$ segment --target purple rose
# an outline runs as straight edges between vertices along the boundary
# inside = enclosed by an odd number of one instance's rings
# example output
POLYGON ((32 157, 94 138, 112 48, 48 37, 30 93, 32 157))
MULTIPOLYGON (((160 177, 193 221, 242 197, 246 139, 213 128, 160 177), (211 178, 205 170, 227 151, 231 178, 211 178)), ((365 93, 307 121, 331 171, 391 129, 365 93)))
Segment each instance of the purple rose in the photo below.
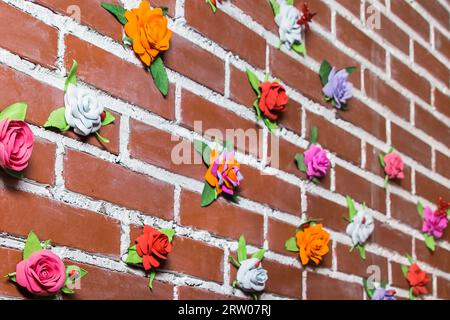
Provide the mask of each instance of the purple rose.
POLYGON ((325 176, 330 165, 330 161, 327 156, 325 150, 313 144, 311 144, 308 150, 304 154, 304 161, 307 167, 306 174, 307 172, 308 179, 312 179, 315 177, 320 178, 325 176))
POLYGON ((379 287, 380 288, 377 288, 373 294, 372 299, 373 300, 396 300, 395 294, 397 293, 393 290, 387 290, 383 288, 379 287))
POLYGON ((328 83, 324 86, 323 90, 323 94, 329 98, 334 100, 337 108, 341 110, 342 104, 346 103, 348 99, 352 98, 353 94, 353 86, 348 80, 349 74, 346 69, 342 69, 336 73, 336 69, 333 67, 328 77, 328 83))
POLYGON ((427 206, 424 210, 424 218, 422 227, 422 231, 438 239, 442 237, 444 231, 448 224, 448 219, 446 215, 442 215, 436 214, 427 206))

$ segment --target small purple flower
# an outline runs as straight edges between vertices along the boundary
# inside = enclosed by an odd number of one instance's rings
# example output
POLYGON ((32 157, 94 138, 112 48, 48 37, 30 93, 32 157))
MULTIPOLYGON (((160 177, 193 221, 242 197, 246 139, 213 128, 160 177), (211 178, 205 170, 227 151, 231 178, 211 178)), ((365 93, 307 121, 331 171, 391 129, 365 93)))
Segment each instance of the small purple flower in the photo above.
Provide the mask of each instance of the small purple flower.
POLYGON ((448 219, 446 215, 442 215, 436 214, 428 207, 424 208, 424 218, 422 227, 422 231, 438 239, 442 237, 444 231, 448 224, 448 219))
POLYGON ((304 154, 304 161, 307 167, 306 174, 307 172, 308 179, 312 179, 315 177, 320 178, 325 176, 330 165, 330 161, 327 156, 326 152, 321 148, 313 144, 311 144, 308 150, 304 154))
POLYGON ((372 299, 373 300, 396 300, 395 294, 397 293, 393 290, 387 290, 383 288, 379 287, 380 288, 377 288, 373 294, 372 299))
POLYGON ((334 100, 337 108, 340 109, 342 108, 342 104, 346 103, 348 99, 352 98, 353 94, 353 86, 348 80, 349 74, 346 69, 342 69, 336 73, 336 69, 333 67, 328 77, 328 83, 324 86, 323 91, 324 95, 329 98, 334 100))

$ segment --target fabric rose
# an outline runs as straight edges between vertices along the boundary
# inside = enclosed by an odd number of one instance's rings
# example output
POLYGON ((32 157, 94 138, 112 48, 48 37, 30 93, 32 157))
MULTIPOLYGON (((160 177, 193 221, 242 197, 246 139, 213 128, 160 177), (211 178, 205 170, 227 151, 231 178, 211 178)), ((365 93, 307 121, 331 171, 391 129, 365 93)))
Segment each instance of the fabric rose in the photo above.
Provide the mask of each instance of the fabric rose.
POLYGON ((249 292, 260 292, 264 290, 266 282, 268 278, 267 271, 262 268, 261 261, 255 258, 253 258, 242 261, 237 273, 237 281, 236 285, 244 291, 249 292))
POLYGON ((353 245, 361 245, 365 243, 370 236, 374 230, 375 224, 374 226, 374 221, 372 216, 364 210, 360 210, 355 216, 350 224, 346 227, 346 232, 352 239, 353 245))
POLYGON ((167 51, 169 48, 169 43, 173 32, 168 27, 168 21, 161 8, 151 9, 149 3, 145 0, 140 3, 139 8, 126 11, 125 16, 128 21, 125 25, 125 31, 127 36, 133 39, 133 49, 145 65, 150 66, 153 61, 161 51, 167 51))
POLYGON ((308 150, 304 154, 304 161, 307 168, 306 172, 309 180, 315 177, 320 178, 325 176, 330 166, 330 161, 327 156, 326 151, 319 147, 313 144, 311 144, 308 150))
POLYGON ((413 291, 414 296, 418 296, 427 294, 428 292, 426 285, 431 281, 430 279, 424 271, 420 269, 420 267, 415 263, 409 267, 409 268, 407 276, 407 280, 413 291))
POLYGON ((342 108, 342 105, 346 103, 348 99, 352 98, 353 94, 353 86, 348 80, 349 74, 345 68, 337 72, 335 68, 333 67, 328 77, 328 83, 324 86, 323 91, 324 95, 329 98, 334 100, 337 108, 340 109, 342 108))
POLYGON ((373 300, 396 300, 395 293, 396 295, 396 291, 394 290, 387 290, 383 288, 379 287, 380 288, 377 288, 373 294, 372 299, 373 300))
POLYGON ((92 95, 90 92, 83 88, 78 87, 72 84, 69 84, 64 97, 65 105, 65 117, 69 126, 73 128, 75 133, 84 136, 97 132, 101 128, 102 114, 104 112, 104 108, 100 106, 96 96, 92 95))
POLYGON ((299 19, 301 18, 299 10, 295 7, 291 5, 286 4, 285 1, 282 1, 278 15, 275 17, 275 21, 279 28, 279 34, 281 42, 286 44, 289 49, 296 42, 301 42, 301 38, 302 26, 298 24, 299 19))
POLYGON ((64 285, 66 280, 65 267, 61 259, 54 253, 48 250, 41 250, 30 255, 29 258, 18 263, 16 267, 16 280, 19 285, 26 288, 32 294, 44 296, 56 294, 64 285))
POLYGON ((399 154, 395 152, 393 152, 384 156, 384 160, 385 166, 384 168, 385 172, 389 179, 403 179, 404 175, 403 171, 404 167, 403 161, 399 154))
POLYGON ((10 121, 7 119, 3 119, 0 123, 0 166, 18 172, 24 170, 27 166, 32 153, 34 142, 34 136, 28 124, 23 121, 16 120, 10 121))
POLYGON ((239 187, 240 183, 244 178, 240 172, 240 165, 235 159, 233 151, 224 150, 220 156, 216 150, 212 150, 210 154, 210 166, 207 171, 205 175, 205 179, 210 186, 215 187, 218 196, 222 191, 230 195, 234 195, 235 191, 234 190, 239 187))
POLYGON ((286 106, 288 102, 288 97, 287 97, 285 88, 280 84, 276 82, 265 82, 260 85, 261 95, 259 102, 259 108, 267 118, 273 121, 277 120, 278 116, 278 112, 283 112, 286 110, 286 106))
POLYGON ((330 238, 330 234, 324 230, 322 224, 315 224, 317 225, 307 226, 302 230, 298 231, 296 234, 296 241, 299 252, 300 258, 303 265, 306 265, 311 259, 317 266, 323 258, 329 251, 328 245, 330 238))
POLYGON ((422 227, 422 231, 432 236, 437 239, 441 238, 445 229, 448 225, 448 219, 446 215, 440 215, 438 209, 435 213, 427 206, 424 210, 424 217, 422 227))
POLYGON ((144 226, 143 234, 137 238, 136 243, 136 251, 143 260, 143 265, 145 270, 149 270, 153 267, 155 268, 159 267, 160 263, 158 259, 166 260, 168 255, 171 251, 173 246, 170 242, 168 236, 148 226, 144 226))

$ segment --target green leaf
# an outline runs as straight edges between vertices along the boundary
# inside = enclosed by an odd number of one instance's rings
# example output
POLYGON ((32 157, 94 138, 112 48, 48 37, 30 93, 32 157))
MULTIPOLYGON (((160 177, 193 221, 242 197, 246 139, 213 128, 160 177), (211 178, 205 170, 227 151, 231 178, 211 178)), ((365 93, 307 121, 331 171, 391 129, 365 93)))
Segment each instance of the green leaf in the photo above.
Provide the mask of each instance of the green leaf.
POLYGON ((257 293, 251 293, 251 295, 252 299, 256 301, 259 300, 259 297, 257 293))
POLYGON ((324 60, 321 65, 320 67, 319 74, 323 87, 324 86, 328 83, 328 77, 332 69, 332 67, 330 63, 326 60, 324 60))
POLYGON ((151 63, 150 67, 150 71, 151 73, 155 83, 160 92, 165 96, 167 95, 169 87, 169 82, 165 66, 163 61, 161 57, 159 56, 151 63))
POLYGON ((258 78, 250 69, 246 69, 246 71, 247 77, 252 88, 259 98, 261 96, 260 83, 259 79, 258 78))
POLYGON ((51 245, 51 240, 45 240, 42 245, 43 250, 44 249, 48 249, 51 245))
POLYGON ((110 143, 110 140, 105 137, 104 137, 97 132, 99 131, 95 132, 95 134, 97 138, 100 142, 106 143, 110 143))
POLYGON ((301 54, 306 54, 306 48, 304 43, 302 43, 294 42, 291 47, 291 49, 295 51, 296 53, 301 54))
POLYGON ((125 49, 127 45, 130 46, 134 45, 133 44, 133 39, 127 36, 124 36, 122 40, 122 44, 125 49))
POLYGON ((76 74, 77 72, 78 64, 76 60, 73 60, 73 63, 70 71, 65 82, 65 84, 64 91, 66 92, 68 88, 69 84, 77 85, 77 78, 76 74))
POLYGON ((408 273, 409 269, 408 266, 402 264, 401 266, 401 270, 404 277, 405 278, 407 278, 408 273))
POLYGON ((139 256, 136 250, 136 244, 128 249, 128 255, 126 261, 126 263, 131 264, 141 264, 143 260, 142 261, 142 257, 139 256))
POLYGON ((432 236, 428 234, 424 233, 423 235, 425 242, 427 248, 432 251, 435 251, 436 247, 435 238, 432 236))
POLYGON ((378 156, 378 159, 381 166, 383 169, 385 166, 384 155, 380 153, 378 156))
POLYGON ((36 234, 32 231, 31 231, 28 236, 25 245, 23 253, 23 260, 25 260, 29 258, 34 252, 37 252, 42 250, 42 245, 41 247, 40 241, 36 234))
POLYGON ((276 122, 274 121, 269 120, 271 119, 265 118, 263 120, 266 126, 272 134, 276 129, 277 131, 278 127, 278 126, 276 122))
POLYGON ((237 284, 237 279, 235 279, 232 284, 232 287, 235 288, 237 284))
POLYGON ((257 116, 257 120, 260 120, 262 116, 261 113, 261 111, 259 107, 259 101, 260 100, 256 99, 253 104, 253 106, 256 112, 257 116))
POLYGON ((237 268, 241 267, 240 266, 240 264, 233 256, 229 256, 229 259, 230 263, 231 263, 237 268))
POLYGON ((269 2, 271 6, 273 12, 276 17, 278 15, 280 10, 280 6, 277 2, 276 0, 269 0, 269 2))
POLYGON ((209 167, 210 165, 210 156, 211 150, 207 144, 199 140, 194 140, 194 149, 199 153, 202 155, 203 163, 204 161, 205 165, 209 167))
POLYGON ((299 153, 297 154, 296 154, 294 158, 296 162, 297 166, 298 169, 302 172, 306 172, 307 168, 307 167, 304 161, 304 155, 299 153))
POLYGON ((1 112, 0 113, 0 120, 7 119, 8 117, 9 121, 15 120, 19 120, 24 121, 26 116, 27 108, 27 103, 23 102, 19 102, 11 105, 7 107, 1 112))
POLYGON ((164 229, 160 229, 159 231, 164 234, 168 236, 169 242, 172 242, 174 236, 176 232, 174 229, 170 228, 166 228, 164 229))
POLYGON ((217 194, 215 188, 211 187, 208 182, 205 181, 204 188, 202 192, 201 202, 201 206, 204 207, 208 206, 217 198, 217 194))
POLYGON ((206 2, 210 5, 211 9, 213 12, 214 13, 216 13, 217 9, 217 7, 213 4, 211 0, 206 0, 206 2))
POLYGON ((261 249, 259 250, 252 255, 252 258, 259 259, 257 260, 262 260, 264 257, 264 255, 266 251, 265 249, 261 249))
POLYGON ((241 262, 245 260, 247 260, 247 254, 246 241, 244 235, 241 235, 238 242, 238 251, 237 249, 238 257, 238 261, 241 262))
POLYGON ((162 11, 163 15, 163 16, 167 16, 168 8, 168 7, 163 6, 161 7, 160 7, 162 11))
POLYGON ((381 288, 386 289, 386 288, 388 284, 389 283, 385 280, 383 280, 382 282, 381 280, 380 286, 381 288))
POLYGON ((411 287, 409 290, 409 300, 415 300, 415 297, 413 292, 413 288, 411 287))
POLYGON ((8 274, 4 277, 8 277, 10 281, 17 282, 16 277, 16 272, 13 272, 8 274))
POLYGON ((417 204, 417 210, 419 215, 422 220, 424 219, 424 208, 423 204, 419 201, 417 204))
POLYGON ((9 175, 10 176, 16 179, 22 179, 24 171, 20 171, 20 172, 9 169, 8 168, 2 167, 3 171, 9 175))
POLYGON ((375 289, 372 282, 371 281, 364 278, 363 279, 363 285, 366 292, 369 298, 372 299, 375 289))
POLYGON ((298 252, 299 250, 299 248, 297 246, 296 239, 295 237, 291 237, 285 242, 285 246, 286 250, 293 252, 298 252))
POLYGON ((65 118, 65 109, 66 108, 62 107, 53 111, 50 115, 47 121, 44 125, 45 128, 54 128, 58 129, 62 132, 64 132, 70 129, 70 127, 65 118))
POLYGON ((412 264, 414 263, 413 257, 412 259, 412 256, 407 253, 406 256, 406 257, 411 265, 412 264))
POLYGON ((149 278, 149 283, 148 285, 151 290, 153 289, 153 282, 156 276, 156 273, 153 269, 150 273, 149 278))
POLYGON ((120 6, 107 3, 103 3, 105 2, 101 3, 101 6, 116 17, 117 20, 123 25, 125 25, 128 21, 125 15, 126 10, 124 8, 120 6))
POLYGON ((61 289, 62 293, 67 294, 74 294, 75 292, 75 291, 66 287, 64 287, 61 289))
POLYGON ((356 71, 357 68, 355 67, 348 67, 344 69, 348 72, 349 76, 350 75, 355 71, 356 71))
POLYGON ((353 221, 354 216, 356 216, 357 212, 357 211, 354 204, 353 199, 349 196, 346 197, 347 203, 347 204, 349 211, 349 221, 353 221))
POLYGON ((232 152, 234 149, 234 143, 232 141, 228 140, 227 140, 225 141, 224 141, 223 145, 224 149, 228 151, 228 152, 232 152))
POLYGON ((366 260, 365 246, 364 244, 360 244, 357 246, 359 254, 362 260, 366 260))
POLYGON ((102 121, 101 125, 104 126, 108 125, 114 122, 115 121, 115 117, 110 113, 111 112, 105 111, 106 116, 105 117, 102 121))
POLYGON ((289 5, 294 5, 294 0, 286 0, 286 4, 289 5))
POLYGON ((384 187, 386 188, 388 184, 389 180, 389 176, 387 175, 385 175, 384 180, 384 187))
POLYGON ((311 128, 310 139, 310 144, 316 144, 318 139, 318 131, 317 127, 313 127, 311 128))

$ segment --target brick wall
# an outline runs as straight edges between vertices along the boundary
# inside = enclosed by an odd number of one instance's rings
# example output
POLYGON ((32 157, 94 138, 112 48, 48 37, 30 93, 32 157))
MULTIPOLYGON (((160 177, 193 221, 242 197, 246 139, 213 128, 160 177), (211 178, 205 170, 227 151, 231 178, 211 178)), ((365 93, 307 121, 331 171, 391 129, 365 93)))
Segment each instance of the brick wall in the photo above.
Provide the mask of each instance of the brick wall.
MULTIPOLYGON (((203 0, 153 0, 153 4, 167 6, 173 35, 170 51, 165 54, 171 84, 168 97, 163 99, 133 53, 121 46, 122 26, 100 7, 100 0, 0 0, 0 94, 2 107, 21 100, 29 103, 28 118, 38 141, 24 181, 15 181, 2 174, 0 192, 0 274, 11 272, 19 260, 26 234, 32 229, 43 239, 51 239, 58 254, 90 271, 78 294, 72 298, 206 299, 243 298, 243 294, 230 286, 235 273, 227 257, 236 250, 238 236, 244 232, 253 251, 262 246, 268 249, 264 263, 270 278, 264 298, 324 299, 328 298, 365 299, 361 282, 368 265, 378 265, 384 278, 404 297, 408 296, 406 283, 401 274, 399 264, 406 263, 405 252, 411 253, 432 276, 430 298, 450 299, 450 231, 440 243, 434 255, 429 253, 422 242, 415 205, 418 200, 430 205, 440 196, 450 199, 450 128, 449 67, 450 59, 449 2, 445 0, 309 0, 310 7, 318 13, 306 38, 308 55, 304 57, 277 48, 277 30, 270 7, 265 0, 226 0, 214 16, 203 0), (260 155, 241 150, 238 155, 245 176, 239 206, 221 200, 205 210, 199 206, 204 169, 202 165, 174 165, 170 160, 173 133, 189 142, 200 136, 192 131, 194 119, 203 121, 204 128, 259 128, 250 103, 254 97, 244 75, 245 68, 252 68, 262 80, 266 70, 286 85, 291 100, 287 114, 280 123, 280 168, 267 167, 269 133, 264 130, 260 155), (64 79, 73 59, 78 60, 80 85, 99 94, 101 102, 115 114, 117 122, 102 131, 112 142, 104 148, 93 137, 85 140, 44 130, 42 126, 51 110, 63 104, 64 79), (139 232, 141 222, 158 227, 174 227, 177 231, 174 250, 164 268, 157 274, 153 292, 149 292, 143 272, 129 268, 120 259, 139 232), (284 241, 292 235, 302 216, 322 217, 332 236, 331 250, 320 269, 301 268, 298 257, 284 251, 284 241), (325 58, 339 67, 354 65, 359 68, 351 78, 357 90, 347 112, 337 112, 323 103, 317 74, 320 62, 325 58), (367 262, 361 262, 356 253, 348 254, 350 240, 344 233, 345 197, 348 193, 360 205, 366 203, 376 220, 376 230, 367 248, 367 262), (313 125, 319 128, 319 142, 332 153, 332 169, 328 178, 318 186, 308 184, 294 166, 293 157, 307 146, 308 132, 313 125), (392 145, 402 154, 407 168, 405 181, 383 189, 383 176, 375 157, 392 145), (371 29, 365 25, 370 4, 380 12, 381 29, 371 29), (82 21, 72 19, 70 5, 79 5, 82 21)), ((3 279, 0 283, 0 297, 23 297, 16 287, 3 279)), ((111 1, 131 7, 139 4, 137 0, 111 1)))

